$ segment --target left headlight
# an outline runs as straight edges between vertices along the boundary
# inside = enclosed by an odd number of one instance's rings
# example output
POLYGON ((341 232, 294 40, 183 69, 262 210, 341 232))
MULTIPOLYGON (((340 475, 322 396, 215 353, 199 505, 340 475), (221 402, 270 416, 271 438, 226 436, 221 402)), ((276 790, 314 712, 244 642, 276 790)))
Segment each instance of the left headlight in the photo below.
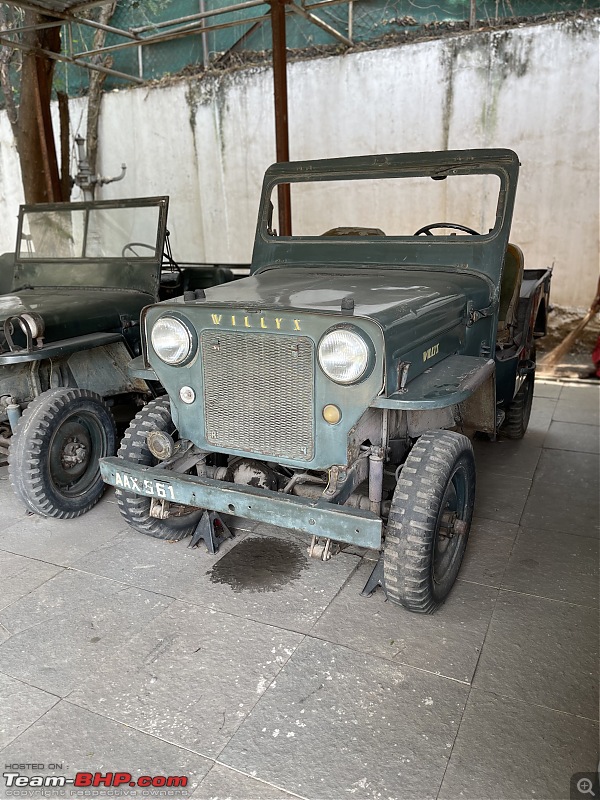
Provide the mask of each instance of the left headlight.
POLYGON ((193 344, 192 334, 185 324, 175 317, 163 316, 153 325, 150 336, 152 346, 157 356, 166 363, 172 365, 179 365, 188 359, 191 353, 193 344))
POLYGON ((364 338, 353 331, 343 328, 336 328, 325 334, 318 345, 318 359, 322 370, 330 379, 338 383, 345 384, 355 383, 364 377, 369 365, 370 357, 369 348, 364 338))

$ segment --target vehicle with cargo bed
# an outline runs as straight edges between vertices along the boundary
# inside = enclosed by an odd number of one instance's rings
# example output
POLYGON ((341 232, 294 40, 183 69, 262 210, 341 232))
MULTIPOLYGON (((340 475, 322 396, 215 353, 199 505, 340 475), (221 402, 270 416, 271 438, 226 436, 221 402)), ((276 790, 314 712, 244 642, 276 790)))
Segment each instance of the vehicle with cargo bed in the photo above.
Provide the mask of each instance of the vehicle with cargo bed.
POLYGON ((101 460, 104 479, 117 488, 118 505, 125 519, 141 533, 171 540, 191 535, 214 552, 226 531, 220 514, 231 514, 302 531, 310 538, 310 555, 326 560, 349 544, 380 551, 379 559, 364 592, 383 586, 390 600, 414 612, 431 613, 450 593, 465 551, 472 518, 476 479, 471 437, 475 432, 521 438, 528 425, 535 375, 535 339, 545 333, 551 271, 525 270, 521 250, 509 242, 519 167, 518 157, 510 150, 490 149, 383 155, 277 164, 267 170, 263 187, 250 276, 231 284, 208 289, 202 298, 180 298, 147 307, 142 314, 143 355, 136 359, 136 376, 161 382, 169 396, 152 400, 132 421, 116 457, 101 460), (277 235, 273 197, 282 184, 290 192, 294 235, 277 235))
POLYGON ((178 294, 200 292, 208 285, 233 279, 234 271, 222 265, 176 263, 172 256, 167 228, 168 197, 156 197, 131 200, 85 202, 20 206, 16 253, 0 255, 1 282, 4 291, 0 296, 0 461, 9 458, 9 475, 14 490, 30 512, 67 519, 82 514, 95 504, 104 490, 97 459, 116 452, 117 434, 110 406, 132 400, 142 404, 156 393, 153 385, 128 373, 127 366, 140 351, 139 315, 144 306, 178 294))

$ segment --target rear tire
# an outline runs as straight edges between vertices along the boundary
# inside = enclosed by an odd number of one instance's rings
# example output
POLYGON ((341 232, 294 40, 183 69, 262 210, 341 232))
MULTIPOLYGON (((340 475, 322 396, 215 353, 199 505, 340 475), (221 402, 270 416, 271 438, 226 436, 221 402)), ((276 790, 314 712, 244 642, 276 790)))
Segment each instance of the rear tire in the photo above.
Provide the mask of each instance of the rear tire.
POLYGON ((527 430, 531 413, 534 393, 535 375, 534 371, 527 374, 523 383, 512 401, 506 410, 506 416, 501 428, 501 432, 507 439, 518 440, 523 438, 527 430))
MULTIPOLYGON (((193 533, 202 514, 202 510, 192 509, 189 514, 165 519, 158 519, 150 516, 151 498, 133 494, 116 488, 117 504, 122 515, 129 525, 139 532, 159 539, 180 540, 193 533)), ((172 435, 177 431, 172 420, 168 395, 151 401, 139 411, 130 424, 125 434, 118 452, 119 458, 144 466, 154 466, 159 462, 149 450, 146 439, 148 433, 153 430, 160 430, 172 435)))
POLYGON ((100 396, 88 390, 72 388, 57 388, 43 393, 31 402, 23 413, 11 438, 8 457, 10 481, 15 492, 29 510, 42 516, 64 519, 77 517, 89 511, 99 500, 105 489, 100 473, 98 459, 114 455, 117 441, 115 422, 109 409, 100 396))
POLYGON ((386 592, 390 600, 415 613, 431 614, 444 602, 456 580, 467 543, 473 511, 475 491, 475 466, 472 446, 468 438, 458 432, 436 431, 423 434, 411 451, 404 465, 394 493, 386 529, 383 561, 386 592))

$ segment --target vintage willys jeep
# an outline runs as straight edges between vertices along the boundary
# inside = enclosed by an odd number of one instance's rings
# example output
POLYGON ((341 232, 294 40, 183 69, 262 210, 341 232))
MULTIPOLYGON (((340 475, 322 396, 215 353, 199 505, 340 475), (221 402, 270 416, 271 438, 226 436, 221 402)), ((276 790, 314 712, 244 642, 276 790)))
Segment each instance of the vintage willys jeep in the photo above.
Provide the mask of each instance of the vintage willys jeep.
MULTIPOLYGON (((105 480, 116 487, 121 513, 136 530, 171 540, 191 534, 214 550, 223 534, 221 512, 295 529, 311 536, 310 553, 325 560, 346 544, 380 550, 380 558, 365 591, 382 584, 390 600, 416 612, 431 613, 447 596, 457 575, 469 535, 475 492, 475 464, 468 430, 494 435, 502 424, 512 438, 524 435, 531 407, 535 366, 534 335, 544 333, 550 272, 524 271, 521 251, 508 243, 519 165, 513 151, 497 149, 386 155, 279 164, 267 170, 263 188, 250 278, 209 290, 200 299, 163 302, 145 309, 142 316, 144 348, 138 375, 162 381, 169 397, 151 401, 133 420, 116 458, 103 459, 100 467, 105 480), (379 227, 324 227, 356 207, 349 181, 384 180, 399 194, 404 178, 414 181, 418 194, 430 186, 442 190, 435 213, 454 202, 470 222, 474 202, 461 179, 490 199, 495 180, 490 229, 481 233, 454 222, 431 223, 410 234, 385 235, 379 227), (312 187, 300 215, 311 229, 306 236, 278 236, 273 229, 272 194, 280 183, 291 185, 294 209, 297 188, 312 187)), ((393 205, 392 194, 369 195, 360 210, 372 226, 392 208, 399 218, 416 212, 409 203, 393 205)))
POLYGON ((148 383, 129 374, 126 367, 140 351, 139 315, 143 307, 163 297, 232 277, 227 271, 210 269, 210 265, 178 265, 172 260, 166 231, 168 200, 167 196, 140 199, 20 206, 16 253, 0 256, 4 293, 0 297, 0 458, 9 453, 9 473, 13 488, 29 510, 45 516, 68 518, 82 514, 96 503, 104 489, 97 458, 115 453, 118 436, 109 406, 116 400, 145 399, 152 395, 148 383))

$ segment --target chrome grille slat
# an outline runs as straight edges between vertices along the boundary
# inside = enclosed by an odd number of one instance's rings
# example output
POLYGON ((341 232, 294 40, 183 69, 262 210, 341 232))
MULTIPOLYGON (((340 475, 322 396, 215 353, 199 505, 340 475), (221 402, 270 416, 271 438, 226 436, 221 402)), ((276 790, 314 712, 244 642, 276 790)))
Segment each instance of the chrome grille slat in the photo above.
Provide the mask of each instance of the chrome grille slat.
POLYGON ((200 335, 204 385, 204 410, 207 442, 216 447, 247 452, 274 458, 310 461, 314 454, 314 343, 309 337, 255 332, 240 332, 206 329, 200 335))

